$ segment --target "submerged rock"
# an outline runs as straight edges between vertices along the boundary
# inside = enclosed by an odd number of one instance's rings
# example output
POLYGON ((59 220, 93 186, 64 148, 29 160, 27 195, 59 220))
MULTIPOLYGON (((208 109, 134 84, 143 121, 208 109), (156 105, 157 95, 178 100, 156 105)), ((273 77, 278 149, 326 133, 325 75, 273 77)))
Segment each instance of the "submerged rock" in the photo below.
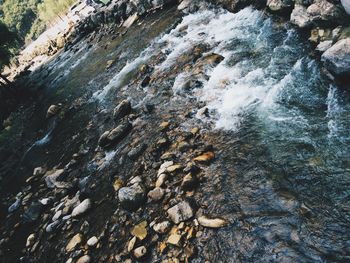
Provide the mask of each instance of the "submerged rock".
POLYGON ((337 42, 337 43, 323 53, 322 58, 321 58, 324 63, 325 66, 334 76, 343 80, 350 79, 350 38, 346 38, 337 42))
POLYGON ((122 118, 129 114, 131 114, 130 113, 132 109, 130 101, 126 100, 123 100, 122 102, 118 104, 116 108, 114 109, 113 114, 114 119, 117 120, 122 118))
POLYGON ((114 144, 116 144, 126 137, 131 130, 132 129, 132 125, 127 121, 125 121, 117 127, 113 129, 102 134, 102 135, 99 140, 99 146, 106 148, 114 144))
POLYGON ((74 235, 68 243, 66 247, 66 251, 69 252, 73 251, 82 241, 82 236, 81 234, 78 234, 74 235))
POLYGON ((60 110, 61 106, 61 104, 57 104, 59 105, 52 105, 48 108, 46 116, 46 118, 50 118, 58 114, 60 110))
POLYGON ((135 184, 129 187, 124 187, 119 190, 118 195, 119 200, 121 204, 125 209, 130 210, 134 210, 138 208, 144 203, 145 199, 145 191, 143 187, 139 184, 135 184))

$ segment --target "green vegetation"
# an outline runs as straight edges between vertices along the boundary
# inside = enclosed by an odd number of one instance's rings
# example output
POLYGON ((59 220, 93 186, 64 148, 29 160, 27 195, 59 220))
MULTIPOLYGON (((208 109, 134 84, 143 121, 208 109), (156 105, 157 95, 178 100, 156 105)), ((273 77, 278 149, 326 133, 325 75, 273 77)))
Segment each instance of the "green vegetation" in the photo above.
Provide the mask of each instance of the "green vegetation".
MULTIPOLYGON (((14 55, 15 49, 18 43, 17 39, 18 41, 17 35, 9 30, 6 25, 0 22, 0 71, 5 65, 9 64, 11 57, 14 55)), ((1 78, 7 82, 8 82, 6 78, 5 78, 0 75, 0 79, 1 78)))
POLYGON ((76 0, 0 0, 0 21, 7 25, 10 30, 17 33, 22 40, 27 42, 38 37, 45 29, 48 24, 54 20, 60 15, 64 14, 72 4, 76 2, 76 0))

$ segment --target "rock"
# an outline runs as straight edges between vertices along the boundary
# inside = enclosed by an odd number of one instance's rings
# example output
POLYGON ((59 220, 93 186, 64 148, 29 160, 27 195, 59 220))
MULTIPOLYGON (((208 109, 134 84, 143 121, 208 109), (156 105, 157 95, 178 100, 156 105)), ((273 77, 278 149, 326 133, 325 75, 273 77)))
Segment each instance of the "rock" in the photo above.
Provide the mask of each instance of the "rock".
POLYGON ((115 191, 119 191, 120 187, 121 189, 123 185, 123 181, 118 178, 114 181, 113 186, 113 187, 115 191))
POLYGON ((91 259, 89 255, 85 255, 81 257, 77 260, 77 262, 75 263, 88 263, 92 260, 91 259))
POLYGON ((63 174, 65 170, 63 169, 57 169, 59 170, 55 170, 49 171, 47 172, 45 177, 45 181, 48 188, 55 188, 57 185, 57 181, 62 174, 63 174))
POLYGON ((134 227, 131 231, 131 234, 136 237, 140 240, 144 240, 147 236, 147 231, 146 226, 147 228, 147 223, 148 222, 144 221, 135 226, 134 227))
POLYGON ((46 173, 46 169, 42 167, 36 167, 33 172, 33 176, 41 176, 45 174, 46 173))
POLYGON ((348 0, 340 0, 342 5, 344 8, 347 14, 350 15, 350 1, 348 0))
POLYGON ((127 28, 131 27, 131 26, 138 18, 138 14, 137 13, 133 14, 134 15, 128 17, 123 24, 123 27, 127 28))
POLYGON ((107 70, 111 68, 115 63, 117 61, 113 60, 108 60, 106 64, 106 68, 107 70))
POLYGON ((60 108, 60 105, 51 105, 48 109, 47 111, 46 118, 50 118, 58 114, 60 110, 61 106, 60 108))
POLYGON ((166 168, 166 170, 168 173, 172 173, 176 172, 182 168, 183 168, 182 165, 178 164, 174 165, 173 165, 166 168))
POLYGON ((127 121, 125 121, 117 127, 110 131, 108 131, 102 134, 100 138, 98 143, 100 147, 106 148, 118 143, 128 135, 132 128, 132 125, 127 121))
POLYGON ((80 243, 81 245, 82 240, 82 236, 81 234, 77 234, 73 236, 69 242, 66 247, 66 251, 68 252, 72 252, 80 243))
POLYGON ((167 168, 173 165, 173 161, 166 161, 168 162, 164 162, 160 167, 157 174, 159 176, 164 173, 166 172, 167 168))
POLYGON ((41 214, 43 206, 40 202, 33 202, 30 206, 25 212, 23 215, 23 218, 25 222, 34 222, 38 219, 41 214))
POLYGON ((166 174, 161 174, 157 179, 156 183, 155 184, 156 187, 162 187, 167 179, 168 175, 166 174))
POLYGON ((319 43, 316 48, 316 50, 322 53, 329 49, 329 47, 330 49, 332 45, 332 41, 330 40, 326 41, 324 41, 319 43))
POLYGON ((122 102, 118 104, 118 106, 114 109, 113 114, 113 116, 115 120, 118 120, 124 117, 129 114, 132 110, 131 103, 127 100, 123 100, 122 102))
POLYGON ((89 209, 90 209, 92 204, 90 199, 85 199, 84 201, 80 203, 77 207, 74 208, 71 215, 73 216, 71 217, 76 217, 84 213, 89 209))
POLYGON ((90 247, 95 247, 97 245, 98 241, 97 237, 95 236, 91 237, 87 242, 87 245, 90 247))
POLYGON ((182 236, 178 234, 174 233, 175 234, 172 234, 168 237, 167 242, 168 243, 179 247, 181 246, 182 236))
POLYGON ((167 212, 170 219, 176 224, 187 220, 193 217, 194 216, 194 212, 190 204, 186 201, 183 201, 178 204, 168 209, 167 212))
POLYGON ((172 224, 168 221, 163 221, 163 222, 155 224, 153 227, 154 231, 158 233, 162 234, 166 233, 169 229, 171 225, 172 224))
POLYGON ((17 198, 15 202, 8 208, 8 212, 11 213, 18 209, 21 203, 21 199, 19 198, 17 198))
POLYGON ((203 226, 203 227, 214 228, 220 228, 225 226, 229 223, 225 220, 220 218, 211 219, 205 216, 201 216, 197 219, 199 223, 199 224, 203 226))
POLYGON ((30 247, 34 244, 35 240, 35 234, 30 234, 27 239, 26 243, 26 247, 30 247))
POLYGON ((345 80, 350 79, 350 38, 346 38, 337 42, 337 43, 323 53, 321 59, 327 69, 336 77, 342 80, 345 80))
POLYGON ((196 162, 198 162, 207 164, 215 158, 215 156, 213 152, 207 152, 193 159, 196 162))
POLYGON ((303 28, 307 27, 311 25, 311 19, 307 12, 307 8, 304 6, 299 4, 295 4, 295 6, 291 14, 290 21, 291 23, 296 25, 301 28, 303 28))
POLYGON ((124 187, 119 190, 118 195, 119 200, 121 204, 125 209, 130 210, 135 210, 141 206, 144 203, 145 199, 145 191, 143 187, 139 184, 135 184, 129 187, 124 187))
POLYGON ((137 240, 136 236, 135 236, 129 241, 127 249, 129 253, 130 252, 133 250, 133 249, 135 245, 137 240))
POLYGON ((191 3, 191 0, 184 0, 178 5, 177 9, 180 10, 180 11, 185 9, 189 7, 191 3))
POLYGON ((160 127, 160 130, 163 131, 165 131, 168 127, 169 129, 170 123, 171 122, 162 122, 159 127, 160 127))
POLYGON ((45 230, 46 230, 47 233, 51 233, 54 232, 60 228, 61 224, 61 222, 57 220, 57 221, 54 222, 48 225, 45 230))
POLYGON ((295 3, 291 0, 267 0, 267 5, 270 10, 273 11, 279 12, 291 10, 294 4, 295 3))
POLYGON ((156 187, 156 188, 150 191, 149 190, 148 197, 153 201, 157 201, 161 200, 164 196, 165 192, 164 189, 160 188, 161 187, 156 187))
POLYGON ((52 219, 52 221, 56 221, 57 220, 61 217, 62 213, 62 210, 58 210, 54 215, 52 219))
POLYGON ((184 191, 190 191, 194 189, 198 184, 198 180, 196 176, 191 173, 188 173, 183 179, 181 186, 184 191))
POLYGON ((150 76, 146 76, 141 83, 141 87, 145 88, 146 87, 148 86, 151 80, 151 77, 150 76))
POLYGON ((139 247, 134 250, 134 254, 135 258, 139 259, 143 257, 147 252, 147 250, 145 246, 140 246, 142 247, 139 247))
POLYGON ((145 143, 141 143, 134 148, 129 151, 127 155, 128 155, 128 157, 132 160, 136 160, 140 155, 141 157, 142 153, 146 150, 147 146, 145 143))

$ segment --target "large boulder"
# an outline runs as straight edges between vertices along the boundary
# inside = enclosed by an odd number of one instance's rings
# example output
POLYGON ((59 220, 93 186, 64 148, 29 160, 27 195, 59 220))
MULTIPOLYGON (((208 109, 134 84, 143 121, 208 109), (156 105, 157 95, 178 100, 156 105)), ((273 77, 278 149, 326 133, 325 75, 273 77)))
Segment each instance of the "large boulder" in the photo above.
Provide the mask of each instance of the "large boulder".
POLYGON ((348 0, 341 0, 341 3, 345 10, 348 15, 350 15, 350 1, 348 0))
POLYGON ((350 38, 346 38, 339 41, 334 45, 323 53, 322 58, 321 58, 325 66, 334 76, 340 80, 350 80, 350 38))
POLYGON ((344 16, 344 12, 339 5, 334 4, 329 2, 325 0, 315 0, 314 3, 307 7, 301 4, 296 4, 292 12, 290 20, 294 24, 300 27, 300 28, 304 28, 312 25, 327 24, 331 25, 334 24, 344 24, 345 21, 344 16))

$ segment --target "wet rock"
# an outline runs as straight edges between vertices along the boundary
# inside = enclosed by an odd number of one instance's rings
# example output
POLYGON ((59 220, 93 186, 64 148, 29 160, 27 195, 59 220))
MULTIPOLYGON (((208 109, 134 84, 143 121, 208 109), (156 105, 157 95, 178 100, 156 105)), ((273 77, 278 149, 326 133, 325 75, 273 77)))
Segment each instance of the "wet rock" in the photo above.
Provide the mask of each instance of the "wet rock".
POLYGON ((18 209, 21 203, 21 199, 17 198, 15 202, 8 208, 8 212, 11 213, 18 209))
POLYGON ((130 252, 133 250, 137 240, 136 236, 135 236, 129 241, 127 249, 129 253, 130 252))
POLYGON ((68 243, 66 247, 66 251, 69 252, 73 251, 80 243, 81 245, 82 240, 82 236, 81 234, 77 234, 73 236, 68 243))
POLYGON ((162 187, 167 179, 168 175, 166 174, 161 174, 157 179, 156 183, 155 184, 156 187, 162 187))
POLYGON ((144 143, 140 143, 140 144, 135 147, 136 148, 131 149, 129 153, 127 154, 130 159, 135 160, 140 156, 141 156, 143 152, 144 152, 147 147, 148 146, 144 143))
POLYGON ((23 217, 24 221, 29 222, 34 222, 38 219, 41 214, 43 206, 42 204, 38 202, 35 202, 31 204, 29 208, 23 215, 23 217))
POLYGON ((323 53, 322 58, 321 58, 326 68, 336 77, 342 79, 350 79, 350 38, 346 38, 337 42, 337 43, 323 53))
POLYGON ((52 105, 48 108, 46 116, 46 118, 50 118, 58 114, 60 110, 61 106, 60 104, 56 105, 52 105))
POLYGON ((57 170, 53 170, 46 173, 45 180, 46 184, 48 188, 55 188, 57 184, 57 181, 62 174, 63 174, 65 170, 63 169, 59 169, 57 170))
POLYGON ((174 164, 173 161, 166 161, 168 162, 164 162, 160 167, 157 174, 158 174, 158 176, 166 172, 168 167, 172 166, 174 164))
POLYGON ((120 187, 121 189, 123 185, 123 181, 118 178, 114 181, 113 186, 113 187, 115 191, 119 191, 120 187))
POLYGON ((157 201, 161 200, 164 196, 165 192, 165 190, 159 187, 156 187, 156 188, 152 190, 148 193, 148 197, 153 201, 157 201))
POLYGON ((34 244, 35 240, 35 234, 30 234, 27 239, 26 243, 26 247, 30 247, 34 244))
POLYGON ((178 234, 174 233, 175 234, 172 234, 168 237, 167 242, 169 244, 180 247, 181 246, 182 236, 178 234))
POLYGON ((178 5, 177 9, 180 10, 180 11, 185 9, 189 7, 192 1, 190 0, 184 0, 178 5))
POLYGON ((126 100, 123 100, 122 102, 118 104, 118 106, 114 109, 113 114, 113 116, 115 120, 118 120, 128 115, 132 110, 131 104, 130 101, 126 100))
POLYGON ((176 224, 187 220, 193 217, 194 215, 194 211, 190 204, 186 201, 183 201, 178 204, 174 206, 167 210, 168 215, 171 220, 176 224))
POLYGON ((97 237, 95 236, 91 237, 89 240, 88 238, 87 245, 90 247, 95 247, 97 245, 98 241, 97 237))
POLYGON ((147 227, 147 223, 148 222, 144 221, 133 227, 132 231, 131 229, 131 234, 136 237, 140 240, 144 240, 147 237, 148 233, 146 227, 147 227))
POLYGON ((172 224, 168 221, 163 221, 163 222, 155 224, 153 227, 154 231, 158 233, 162 234, 166 233, 169 229, 171 225, 172 224))
POLYGON ((103 133, 99 140, 99 146, 106 148, 118 143, 128 135, 132 128, 132 125, 127 121, 125 121, 117 127, 110 131, 103 133))
POLYGON ((73 216, 71 217, 76 217, 83 214, 88 210, 91 208, 92 204, 90 199, 85 199, 84 201, 80 203, 77 207, 74 208, 71 215, 73 216))
POLYGON ((342 5, 344 8, 347 14, 350 15, 350 1, 346 0, 340 0, 342 5))
POLYGON ((330 40, 326 41, 324 41, 319 43, 316 48, 316 50, 322 53, 329 49, 329 47, 330 49, 332 45, 332 41, 330 40))
POLYGON ((141 87, 145 88, 146 87, 148 86, 151 80, 151 77, 150 76, 146 76, 141 83, 141 87))
POLYGON ((85 255, 83 256, 78 259, 76 263, 87 263, 91 262, 91 257, 89 255, 85 255))
POLYGON ((56 221, 52 223, 47 226, 45 230, 46 230, 47 233, 52 233, 59 229, 61 227, 61 223, 60 221, 56 221))
POLYGON ((174 164, 176 165, 172 165, 166 168, 166 172, 170 173, 174 173, 182 169, 183 168, 182 165, 178 164, 174 164))
POLYGON ((289 10, 293 7, 294 3, 292 0, 267 0, 267 4, 268 8, 272 11, 280 12, 289 10))
POLYGON ((203 154, 199 156, 197 156, 196 158, 192 159, 196 162, 207 164, 211 162, 215 157, 214 153, 212 152, 207 152, 203 154))
POLYGON ((111 68, 115 63, 117 61, 113 60, 108 60, 106 64, 106 68, 107 70, 111 68))
POLYGON ((226 226, 227 226, 228 222, 226 220, 219 218, 217 218, 211 219, 205 216, 201 216, 197 218, 197 219, 200 225, 204 226, 202 227, 215 228, 220 228, 226 226))
POLYGON ((46 173, 46 169, 42 167, 36 167, 33 172, 33 176, 41 176, 45 174, 46 173))
POLYGON ((188 173, 183 179, 181 186, 184 191, 190 191, 194 189, 198 184, 198 180, 196 176, 191 173, 188 173))
POLYGON ((124 187, 119 190, 118 195, 119 200, 121 204, 125 209, 130 210, 134 210, 138 208, 144 203, 145 199, 145 191, 143 187, 139 184, 135 184, 129 187, 124 187))
POLYGON ((147 252, 147 250, 145 246, 140 246, 142 247, 139 247, 134 250, 134 254, 135 258, 139 259, 143 257, 147 252))

